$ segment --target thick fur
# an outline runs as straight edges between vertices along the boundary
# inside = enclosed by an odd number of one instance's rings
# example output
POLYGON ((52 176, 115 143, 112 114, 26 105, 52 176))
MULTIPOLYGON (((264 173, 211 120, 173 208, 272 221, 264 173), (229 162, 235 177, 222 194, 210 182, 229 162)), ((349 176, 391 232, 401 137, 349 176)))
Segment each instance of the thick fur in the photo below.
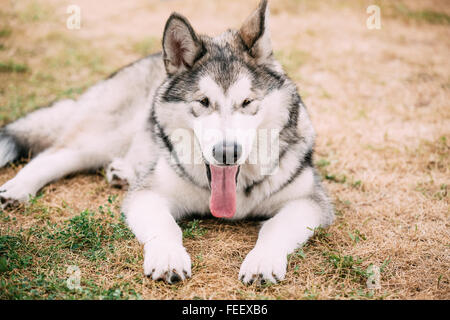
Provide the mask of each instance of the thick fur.
MULTIPOLYGON (((138 61, 92 87, 77 100, 62 100, 3 127, 0 132, 0 167, 26 154, 33 159, 13 178, 0 187, 0 199, 3 207, 27 200, 46 184, 73 172, 106 166, 108 180, 114 185, 131 185, 123 206, 128 224, 140 242, 144 244, 144 273, 156 280, 161 279, 172 282, 191 276, 191 259, 182 244, 182 231, 175 221, 193 214, 210 215, 209 201, 211 193, 205 164, 214 164, 212 145, 224 139, 225 131, 231 132, 232 139, 243 146, 243 155, 239 161, 236 194, 237 209, 232 219, 255 217, 267 218, 260 231, 257 243, 242 264, 238 277, 245 283, 283 280, 286 270, 286 256, 307 240, 318 226, 327 227, 334 219, 333 209, 313 164, 315 134, 305 106, 298 94, 296 87, 273 57, 268 26, 269 13, 265 0, 238 31, 229 30, 215 38, 197 34, 184 17, 175 13, 168 19, 164 33, 162 54, 155 54, 138 61), (235 133, 242 129, 263 130, 277 129, 280 155, 266 163, 264 174, 261 164, 248 162, 258 138, 235 133), (178 148, 180 131, 199 149, 199 161, 181 161, 183 155, 178 148), (220 134, 210 142, 203 138, 201 130, 216 129, 220 134)), ((195 151, 187 151, 189 157, 195 158, 195 151)))

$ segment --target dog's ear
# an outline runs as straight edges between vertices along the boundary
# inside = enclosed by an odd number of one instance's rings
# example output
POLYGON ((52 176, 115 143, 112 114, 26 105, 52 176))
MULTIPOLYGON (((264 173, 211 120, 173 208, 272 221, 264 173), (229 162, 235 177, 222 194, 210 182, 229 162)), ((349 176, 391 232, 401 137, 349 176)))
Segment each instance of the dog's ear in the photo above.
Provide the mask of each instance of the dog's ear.
POLYGON ((197 60, 204 54, 204 47, 201 41, 186 18, 181 15, 173 12, 166 23, 163 36, 163 57, 166 70, 170 76, 191 68, 195 62, 197 60))
POLYGON ((239 34, 246 48, 251 56, 255 58, 259 62, 263 62, 272 55, 272 49, 270 37, 269 22, 269 9, 267 0, 262 0, 257 8, 247 19, 239 30, 239 34))

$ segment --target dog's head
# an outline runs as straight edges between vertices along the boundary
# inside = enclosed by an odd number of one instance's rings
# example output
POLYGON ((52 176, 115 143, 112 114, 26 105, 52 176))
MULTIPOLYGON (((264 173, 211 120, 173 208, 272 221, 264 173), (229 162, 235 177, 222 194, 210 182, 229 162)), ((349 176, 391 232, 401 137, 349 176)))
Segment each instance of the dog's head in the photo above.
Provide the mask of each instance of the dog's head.
POLYGON ((157 103, 157 111, 161 116, 166 133, 169 137, 179 129, 190 131, 199 147, 211 188, 210 209, 214 216, 221 217, 233 217, 236 207, 236 185, 240 167, 247 161, 255 144, 255 138, 259 130, 282 127, 287 121, 287 112, 278 112, 281 105, 287 105, 291 95, 285 87, 285 77, 280 65, 273 57, 268 23, 269 15, 267 1, 263 0, 257 9, 247 19, 239 30, 229 30, 214 38, 197 34, 185 17, 175 13, 171 15, 166 24, 163 37, 163 58, 168 78, 161 88, 157 103))

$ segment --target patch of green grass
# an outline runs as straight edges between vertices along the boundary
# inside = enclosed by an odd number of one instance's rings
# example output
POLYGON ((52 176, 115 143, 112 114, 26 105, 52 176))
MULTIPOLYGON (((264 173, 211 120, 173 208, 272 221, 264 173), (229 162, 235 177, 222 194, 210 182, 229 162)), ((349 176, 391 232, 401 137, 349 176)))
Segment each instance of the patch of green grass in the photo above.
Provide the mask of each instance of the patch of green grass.
POLYGON ((362 184, 361 180, 357 180, 353 182, 352 181, 351 186, 354 188, 359 188, 363 185, 362 184))
MULTIPOLYGON (((315 160, 315 164, 324 179, 334 182, 343 184, 347 182, 347 176, 344 174, 338 174, 330 173, 328 168, 327 170, 327 168, 331 163, 331 161, 327 159, 323 158, 320 159, 316 161, 315 160)), ((332 161, 335 162, 336 160, 332 161)), ((354 186, 357 187, 357 185, 354 186)), ((360 181, 359 184, 361 183, 360 181)))
POLYGON ((206 229, 200 226, 201 220, 194 219, 194 220, 181 223, 181 227, 183 231, 183 238, 189 238, 193 239, 204 235, 208 232, 207 231, 206 229))
POLYGON ((304 249, 298 249, 294 252, 294 256, 301 258, 301 259, 305 259, 306 257, 306 255, 304 251, 302 250, 304 249))
POLYGON ((447 184, 441 184, 440 189, 437 193, 433 194, 435 195, 433 196, 439 200, 441 200, 447 197, 448 193, 448 188, 447 184))
POLYGON ((301 67, 307 63, 310 59, 310 55, 306 52, 301 50, 295 49, 289 49, 291 50, 275 51, 275 55, 276 59, 280 62, 287 73, 295 80, 300 80, 299 72, 301 67))
POLYGON ((325 173, 324 178, 330 181, 343 184, 344 183, 348 180, 347 179, 346 175, 342 174, 335 174, 325 173))
POLYGON ((87 280, 88 281, 82 281, 81 286, 78 290, 71 290, 71 293, 75 295, 74 298, 79 299, 89 299, 112 300, 122 300, 126 299, 133 300, 138 300, 142 299, 141 295, 135 291, 131 283, 125 282, 115 284, 108 288, 107 284, 100 286, 95 283, 91 281, 87 280))
POLYGON ((307 300, 317 300, 319 296, 319 293, 313 288, 311 289, 306 289, 304 290, 304 294, 303 298, 307 300))
POLYGON ((105 73, 104 62, 101 56, 96 54, 93 52, 85 50, 79 46, 64 46, 59 52, 59 53, 53 56, 46 59, 45 62, 47 64, 52 68, 56 69, 61 68, 74 70, 84 68, 89 68, 90 72, 99 73, 105 73))
MULTIPOLYGON (((29 66, 13 61, 0 62, 0 74, 7 74, 7 81, 0 81, 0 126, 10 122, 53 101, 65 98, 75 99, 88 87, 111 72, 111 67, 107 67, 105 60, 107 56, 105 53, 93 48, 90 44, 80 39, 68 36, 61 32, 54 31, 39 39, 40 44, 52 48, 52 52, 42 56, 39 65, 30 70, 29 66)), ((32 52, 24 51, 19 49, 15 60, 24 59, 32 52)))
POLYGON ((72 87, 61 91, 57 93, 57 99, 67 98, 72 99, 76 98, 86 90, 87 86, 84 86, 80 87, 72 87))
POLYGON ((356 229, 352 232, 349 231, 348 234, 350 238, 355 244, 361 241, 361 240, 365 241, 367 239, 365 235, 360 232, 360 231, 356 229))
MULTIPOLYGON (((364 262, 367 260, 360 257, 349 255, 344 255, 336 251, 332 251, 330 252, 323 252, 323 255, 328 263, 328 264, 332 266, 334 270, 339 276, 339 278, 345 279, 349 279, 364 286, 364 290, 360 292, 365 292, 363 296, 363 297, 370 298, 374 295, 371 292, 368 296, 364 295, 368 292, 365 287, 368 279, 373 275, 373 264, 369 264, 367 267, 363 267, 364 262)), ((390 257, 384 260, 382 264, 379 268, 380 274, 384 273, 386 268, 390 262, 390 257)))
POLYGON ((28 254, 24 254, 19 251, 26 246, 26 242, 22 235, 6 235, 0 235, 0 273, 11 271, 14 269, 24 268, 30 265, 32 261, 32 256, 28 254))
POLYGON ((16 221, 16 218, 14 217, 9 216, 8 214, 0 209, 0 221, 5 223, 10 222, 16 221))
POLYGON ((29 71, 30 70, 28 66, 24 64, 20 63, 17 63, 11 60, 10 61, 4 62, 0 62, 0 72, 5 73, 24 73, 29 71))
POLYGON ((149 37, 135 43, 133 46, 133 50, 137 53, 142 56, 145 56, 158 51, 161 50, 161 39, 154 37, 149 37))
POLYGON ((117 222, 111 221, 115 216, 109 205, 99 207, 98 213, 85 210, 80 214, 70 219, 61 227, 56 227, 54 232, 48 234, 49 238, 57 241, 60 248, 66 248, 76 252, 80 252, 86 257, 91 260, 95 260, 106 257, 106 250, 114 251, 112 242, 116 240, 127 239, 132 239, 134 236, 125 224, 122 216, 122 221, 117 222))
POLYGON ((328 159, 322 158, 318 160, 315 163, 315 165, 319 168, 323 168, 329 165, 330 165, 330 161, 326 160, 328 159))
MULTIPOLYGON (((116 249, 116 245, 134 237, 125 224, 123 216, 117 214, 116 196, 110 196, 107 203, 94 212, 87 210, 65 221, 58 223, 52 223, 48 221, 38 223, 27 229, 13 230, 12 220, 5 212, 0 212, 1 221, 9 222, 7 231, 0 225, 0 299, 141 299, 140 294, 134 289, 140 285, 118 279, 112 282, 98 281, 96 277, 87 276, 83 273, 98 274, 103 272, 103 264, 110 260, 116 249), (67 282, 70 275, 66 273, 68 265, 79 265, 81 270, 80 289, 70 289, 67 282), (83 267, 87 260, 96 263, 89 263, 89 271, 85 271, 83 267), (19 273, 14 270, 21 269, 19 273)), ((31 218, 35 218, 40 209, 40 197, 33 197, 29 206, 31 218)))
MULTIPOLYGON (((94 48, 87 42, 75 37, 71 37, 62 32, 55 31, 48 34, 40 40, 53 48, 52 54, 44 57, 42 60, 42 65, 41 70, 44 70, 51 75, 55 74, 57 76, 63 69, 65 74, 79 74, 81 70, 86 70, 89 75, 96 74, 107 75, 112 71, 106 66, 105 59, 106 54, 97 48, 94 48)), ((86 83, 86 78, 89 79, 89 77, 83 76, 83 83, 86 83)), ((73 86, 74 82, 73 80, 67 83, 73 86)))
POLYGON ((42 295, 46 293, 50 293, 49 299, 51 299, 62 296, 64 292, 67 292, 68 288, 64 285, 64 281, 61 279, 49 279, 44 274, 40 274, 32 278, 25 276, 21 276, 14 274, 7 280, 0 278, 0 296, 2 299, 19 300, 42 299, 42 295))
POLYGON ((12 31, 10 28, 5 27, 5 28, 0 29, 0 37, 9 37, 11 35, 12 31))
MULTIPOLYGON (((374 294, 373 290, 361 289, 357 289, 359 290, 353 290, 348 293, 347 293, 343 296, 346 297, 353 299, 360 299, 362 298, 373 299, 374 295, 374 294)), ((336 297, 339 298, 340 296, 336 297)))
POLYGON ((354 257, 350 255, 342 255, 337 252, 325 252, 324 255, 329 263, 333 266, 340 277, 345 278, 351 277, 354 281, 360 282, 365 281, 370 275, 361 266, 364 261, 365 260, 359 257, 354 257))
POLYGON ((317 10, 320 6, 320 1, 314 0, 278 0, 273 2, 271 5, 271 15, 273 14, 275 16, 281 13, 285 13, 298 16, 298 14, 303 14, 306 12, 313 11, 317 10))
POLYGON ((405 4, 401 3, 395 3, 394 8, 395 13, 405 18, 417 21, 432 24, 450 25, 450 16, 443 12, 439 12, 427 9, 421 10, 417 10, 417 11, 409 9, 405 4))
POLYGON ((117 300, 130 299, 137 300, 142 299, 141 295, 134 290, 131 284, 126 282, 120 283, 120 282, 110 286, 106 284, 99 285, 89 280, 82 281, 79 289, 70 289, 67 284, 67 278, 41 273, 31 278, 26 276, 12 275, 8 281, 0 278, 0 298, 4 299, 25 300, 31 299, 36 300, 47 299, 51 300, 56 299, 88 299, 111 300, 117 300))
POLYGON ((10 122, 24 115, 27 111, 32 110, 37 107, 36 102, 35 95, 33 94, 28 95, 24 94, 20 94, 17 89, 17 93, 15 86, 11 84, 7 91, 7 100, 4 106, 0 111, 0 125, 10 122))
POLYGON ((34 218, 45 221, 49 219, 51 214, 57 212, 61 212, 62 208, 58 207, 49 206, 41 201, 45 193, 44 191, 40 191, 36 196, 32 197, 30 195, 29 201, 24 207, 22 214, 26 216, 31 216, 32 214, 34 218))
MULTIPOLYGON (((305 259, 306 255, 302 248, 298 248, 297 250, 287 256, 288 261, 300 259, 301 260, 305 259)), ((295 269, 294 271, 296 271, 295 269)))
POLYGON ((314 231, 313 237, 311 238, 315 241, 320 242, 327 242, 329 239, 330 235, 331 234, 327 232, 327 230, 322 227, 319 226, 319 227, 313 229, 313 230, 311 228, 307 228, 311 230, 314 231))
POLYGON ((418 182, 414 188, 415 191, 419 192, 424 196, 431 199, 444 200, 448 195, 448 185, 444 183, 438 186, 433 180, 428 180, 430 181, 418 182))
POLYGON ((380 267, 380 273, 383 273, 391 261, 390 257, 389 257, 385 259, 380 267))
POLYGON ((27 4, 24 9, 19 12, 19 17, 21 21, 25 23, 36 22, 40 21, 47 20, 50 18, 51 14, 51 10, 48 6, 43 6, 40 2, 35 0, 33 1, 28 1, 27 4))

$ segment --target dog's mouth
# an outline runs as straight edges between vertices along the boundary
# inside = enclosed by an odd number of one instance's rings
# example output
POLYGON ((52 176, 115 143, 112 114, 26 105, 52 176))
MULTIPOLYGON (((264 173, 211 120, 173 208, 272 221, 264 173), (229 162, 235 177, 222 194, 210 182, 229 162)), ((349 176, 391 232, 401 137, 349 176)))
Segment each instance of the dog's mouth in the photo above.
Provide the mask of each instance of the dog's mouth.
POLYGON ((210 210, 213 216, 220 218, 229 218, 233 217, 236 211, 236 193, 237 179, 239 172, 240 166, 236 165, 230 166, 218 166, 206 164, 206 172, 211 190, 210 205, 210 210))

